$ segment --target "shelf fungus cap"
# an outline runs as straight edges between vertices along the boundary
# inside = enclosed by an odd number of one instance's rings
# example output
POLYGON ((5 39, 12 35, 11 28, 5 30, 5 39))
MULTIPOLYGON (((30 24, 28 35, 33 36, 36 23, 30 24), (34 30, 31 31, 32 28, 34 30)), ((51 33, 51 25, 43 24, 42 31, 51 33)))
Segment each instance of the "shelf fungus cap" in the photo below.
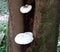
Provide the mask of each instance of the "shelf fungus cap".
POLYGON ((33 6, 27 4, 24 6, 20 7, 20 12, 23 13, 27 13, 31 11, 32 7, 33 6))
POLYGON ((33 33, 31 32, 24 32, 26 33, 21 33, 17 34, 17 36, 15 38, 15 42, 18 44, 25 45, 30 43, 34 40, 33 35, 33 33))

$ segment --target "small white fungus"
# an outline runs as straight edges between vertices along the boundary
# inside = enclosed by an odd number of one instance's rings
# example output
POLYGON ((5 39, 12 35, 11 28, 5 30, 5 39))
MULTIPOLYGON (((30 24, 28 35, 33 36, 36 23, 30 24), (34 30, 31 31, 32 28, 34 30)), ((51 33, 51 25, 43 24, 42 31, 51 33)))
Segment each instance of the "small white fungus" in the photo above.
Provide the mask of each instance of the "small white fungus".
POLYGON ((33 6, 27 4, 24 6, 20 7, 20 12, 23 13, 27 13, 31 11, 32 7, 33 6))
POLYGON ((15 38, 15 42, 18 44, 25 45, 30 43, 34 40, 32 32, 24 32, 26 33, 21 33, 17 34, 17 36, 15 38))

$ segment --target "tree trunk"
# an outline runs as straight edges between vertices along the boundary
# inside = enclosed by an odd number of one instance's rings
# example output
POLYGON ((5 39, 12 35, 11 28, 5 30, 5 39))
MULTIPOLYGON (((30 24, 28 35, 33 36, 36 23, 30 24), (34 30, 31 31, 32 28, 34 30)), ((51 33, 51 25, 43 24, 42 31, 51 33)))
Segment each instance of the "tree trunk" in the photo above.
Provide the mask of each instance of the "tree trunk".
POLYGON ((23 15, 19 12, 21 11, 19 11, 22 4, 22 0, 8 0, 9 12, 10 12, 9 25, 9 29, 8 42, 8 52, 21 52, 21 50, 20 45, 17 45, 14 41, 15 36, 19 33, 22 32, 23 32, 23 15))
MULTIPOLYGON (((14 38, 17 33, 22 32, 23 32, 23 18, 21 17, 23 17, 21 13, 20 15, 19 8, 22 4, 22 1, 20 0, 15 0, 17 1, 13 0, 9 0, 9 5, 10 15, 9 30, 9 34, 8 38, 9 42, 8 41, 9 45, 8 43, 9 47, 9 51, 7 52, 56 52, 57 50, 56 51, 57 46, 57 42, 58 32, 57 33, 58 29, 58 22, 57 11, 57 7, 56 9, 57 5, 57 0, 35 0, 35 9, 33 10, 36 10, 31 12, 34 13, 33 16, 30 17, 34 20, 34 24, 32 23, 34 25, 33 28, 34 29, 30 29, 33 27, 30 25, 31 28, 27 27, 27 24, 26 25, 24 28, 25 32, 26 31, 32 31, 33 30, 34 38, 35 38, 33 42, 32 43, 27 45, 23 45, 21 46, 14 43, 14 38), (26 28, 28 29, 26 30, 25 31, 26 28), (22 24, 21 22, 22 20, 22 24)), ((30 16, 29 12, 28 14, 23 15, 27 18, 25 19, 24 17, 25 21, 28 17, 29 20, 30 18, 29 14, 30 16)), ((27 22, 30 23, 30 21, 28 22, 27 20, 25 23, 27 22)))
POLYGON ((57 11, 57 7, 56 9, 57 5, 57 0, 35 0, 35 11, 34 22, 33 33, 35 38, 34 42, 32 42, 30 46, 26 49, 26 52, 56 52, 57 50, 57 45, 58 31, 58 24, 59 26, 58 22, 57 11))
POLYGON ((57 48, 57 37, 58 33, 57 35, 58 28, 58 26, 57 22, 58 24, 57 19, 58 19, 56 15, 57 15, 56 4, 57 6, 57 1, 55 0, 40 0, 36 1, 36 9, 34 23, 34 27, 33 32, 36 39, 37 40, 34 42, 38 42, 34 44, 37 44, 35 46, 37 47, 32 48, 33 51, 31 52, 56 52, 57 51, 56 46, 57 48))

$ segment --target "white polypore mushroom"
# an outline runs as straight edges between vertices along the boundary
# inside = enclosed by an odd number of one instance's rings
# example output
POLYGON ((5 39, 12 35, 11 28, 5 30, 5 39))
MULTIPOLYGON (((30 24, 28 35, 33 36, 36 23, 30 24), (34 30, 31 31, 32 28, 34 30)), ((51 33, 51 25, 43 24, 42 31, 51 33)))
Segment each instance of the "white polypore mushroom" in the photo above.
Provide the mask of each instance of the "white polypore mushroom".
POLYGON ((31 11, 32 7, 33 6, 27 4, 24 6, 20 7, 20 12, 23 13, 27 13, 31 11))
POLYGON ((24 32, 26 33, 21 33, 17 34, 17 36, 15 38, 15 42, 18 44, 25 45, 30 43, 34 40, 33 35, 33 33, 31 32, 24 32))

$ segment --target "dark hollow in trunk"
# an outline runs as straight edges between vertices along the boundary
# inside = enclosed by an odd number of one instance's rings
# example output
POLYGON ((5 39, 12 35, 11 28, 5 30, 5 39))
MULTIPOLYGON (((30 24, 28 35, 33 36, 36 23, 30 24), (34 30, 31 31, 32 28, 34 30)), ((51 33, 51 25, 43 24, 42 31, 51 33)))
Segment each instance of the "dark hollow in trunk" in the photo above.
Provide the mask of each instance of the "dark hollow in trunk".
MULTIPOLYGON (((32 5, 32 10, 28 13, 22 15, 24 15, 23 19, 24 17, 24 32, 32 32, 33 30, 34 17, 35 9, 35 0, 29 0, 31 1, 25 0, 23 0, 24 5, 28 3, 28 4, 32 5), (32 3, 32 1, 33 1, 33 2, 32 3)), ((26 45, 22 45, 21 48, 22 52, 26 52, 27 48, 30 48, 28 47, 32 45, 30 44, 26 45)))
MULTIPOLYGON (((33 5, 32 6, 32 10, 28 13, 24 14, 24 32, 28 32, 26 31, 32 32, 33 31, 33 27, 34 17, 35 5, 35 0, 33 0, 33 3, 32 1, 32 0, 28 2, 31 2, 27 4, 33 5)), ((27 0, 24 0, 24 4, 28 3, 27 2, 27 0)))

